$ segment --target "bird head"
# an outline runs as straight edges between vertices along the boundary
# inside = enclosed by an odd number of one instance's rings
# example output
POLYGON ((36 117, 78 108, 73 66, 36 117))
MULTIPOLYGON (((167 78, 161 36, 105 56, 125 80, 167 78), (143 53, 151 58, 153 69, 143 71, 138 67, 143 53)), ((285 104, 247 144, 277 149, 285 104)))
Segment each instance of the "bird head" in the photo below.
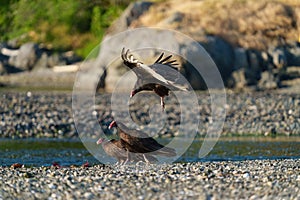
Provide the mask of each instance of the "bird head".
POLYGON ((109 126, 108 129, 112 129, 113 127, 117 127, 117 125, 116 121, 112 121, 109 126))
POLYGON ((99 138, 97 142, 95 143, 98 145, 104 142, 105 140, 105 138, 99 138))
POLYGON ((130 96, 131 99, 136 93, 134 90, 132 90, 130 96))

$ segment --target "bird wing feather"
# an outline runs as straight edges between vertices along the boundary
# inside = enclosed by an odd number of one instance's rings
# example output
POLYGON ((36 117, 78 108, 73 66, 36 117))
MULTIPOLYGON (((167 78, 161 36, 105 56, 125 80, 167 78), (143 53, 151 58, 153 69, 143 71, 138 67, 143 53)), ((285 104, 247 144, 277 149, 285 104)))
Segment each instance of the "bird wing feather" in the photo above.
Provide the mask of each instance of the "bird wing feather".
POLYGON ((138 80, 135 87, 139 87, 137 85, 143 85, 149 83, 153 83, 160 84, 172 89, 179 90, 187 91, 189 89, 185 86, 177 83, 175 82, 178 81, 179 74, 180 73, 173 70, 167 70, 160 65, 165 65, 177 69, 173 66, 175 61, 177 60, 173 60, 169 61, 169 59, 173 56, 171 55, 167 56, 166 58, 162 59, 164 54, 163 52, 159 57, 155 62, 155 63, 149 66, 143 63, 136 59, 135 59, 133 55, 129 54, 129 49, 125 51, 125 48, 122 49, 121 57, 123 60, 125 65, 132 69, 137 76, 138 80))
POLYGON ((126 158, 127 157, 126 153, 126 149, 123 147, 119 145, 121 144, 116 144, 120 141, 112 140, 110 141, 108 141, 104 142, 102 146, 105 152, 110 156, 114 157, 118 159, 126 158))
POLYGON ((142 131, 128 128, 128 127, 121 123, 117 123, 123 133, 119 134, 120 138, 130 145, 131 146, 130 151, 133 152, 142 153, 146 153, 155 152, 155 154, 157 154, 169 156, 175 156, 176 154, 175 150, 171 148, 166 147, 158 143, 155 139, 151 137, 146 133, 142 131))

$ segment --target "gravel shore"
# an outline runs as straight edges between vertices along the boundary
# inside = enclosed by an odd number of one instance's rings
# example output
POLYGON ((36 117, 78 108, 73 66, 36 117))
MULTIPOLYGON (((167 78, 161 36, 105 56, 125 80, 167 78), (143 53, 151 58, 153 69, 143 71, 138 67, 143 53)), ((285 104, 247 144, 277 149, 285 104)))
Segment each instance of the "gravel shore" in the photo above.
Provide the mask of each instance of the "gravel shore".
MULTIPOLYGON (((72 97, 71 93, 20 92, 19 93, 4 92, 0 93, 1 98, 0 109, 0 137, 5 138, 25 138, 29 137, 40 138, 74 138, 78 137, 76 131, 72 114, 72 97)), ((270 93, 260 92, 262 93, 228 93, 226 105, 226 118, 222 135, 300 135, 300 94, 270 93)), ((164 127, 159 134, 165 136, 171 136, 183 134, 178 132, 178 128, 180 124, 180 112, 178 108, 178 103, 172 96, 166 98, 166 110, 168 126, 164 127)), ((102 94, 96 96, 96 114, 100 124, 105 132, 108 133, 107 127, 112 119, 110 104, 111 98, 110 94, 102 94)), ((211 113, 210 96, 206 93, 198 93, 200 114, 199 115, 200 123, 198 131, 200 135, 205 135, 211 120, 211 113)), ((132 102, 131 106, 133 119, 145 123, 149 122, 150 118, 148 113, 150 108, 148 101, 139 101, 136 97, 132 102)), ((159 105, 159 98, 155 95, 148 95, 147 99, 159 105)), ((87 120, 82 123, 89 123, 87 120)))
POLYGON ((258 160, 235 162, 208 162, 186 163, 176 163, 168 165, 132 166, 111 166, 97 165, 90 167, 68 167, 62 168, 48 167, 20 168, 0 167, 0 199, 93 199, 300 199, 300 159, 291 160, 287 159, 285 160, 258 160))

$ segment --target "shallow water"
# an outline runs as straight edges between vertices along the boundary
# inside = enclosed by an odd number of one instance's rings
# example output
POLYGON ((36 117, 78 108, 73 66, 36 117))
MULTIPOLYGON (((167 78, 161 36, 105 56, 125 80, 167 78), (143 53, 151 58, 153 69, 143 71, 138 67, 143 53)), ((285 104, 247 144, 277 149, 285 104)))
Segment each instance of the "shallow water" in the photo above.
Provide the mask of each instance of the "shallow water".
MULTIPOLYGON (((8 166, 14 163, 19 163, 24 164, 27 166, 50 166, 54 162, 56 162, 63 166, 76 165, 81 165, 87 161, 88 161, 90 165, 101 163, 95 158, 94 158, 79 140, 43 139, 31 139, 19 140, 2 139, 0 142, 0 166, 8 166)), ((232 161, 255 159, 269 159, 300 158, 300 137, 279 137, 275 138, 255 137, 240 137, 236 138, 220 138, 217 143, 209 154, 205 157, 201 159, 198 158, 198 152, 204 139, 199 139, 195 140, 186 153, 179 158, 177 162, 211 161, 234 160, 232 161)), ((165 143, 169 141, 166 139, 160 139, 160 142, 165 143)))

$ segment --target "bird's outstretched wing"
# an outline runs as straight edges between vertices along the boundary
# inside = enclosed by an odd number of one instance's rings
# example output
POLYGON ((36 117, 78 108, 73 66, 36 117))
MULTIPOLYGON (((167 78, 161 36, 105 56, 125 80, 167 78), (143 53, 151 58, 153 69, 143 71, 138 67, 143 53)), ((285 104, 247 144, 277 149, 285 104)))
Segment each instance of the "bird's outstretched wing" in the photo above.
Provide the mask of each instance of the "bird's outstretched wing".
POLYGON ((169 59, 173 56, 171 54, 163 59, 162 60, 164 53, 161 53, 161 54, 155 62, 151 65, 149 67, 155 71, 157 73, 161 75, 167 80, 168 80, 171 85, 173 89, 182 90, 186 91, 188 88, 189 87, 185 86, 186 81, 179 71, 179 68, 176 66, 174 65, 178 65, 177 60, 171 60, 169 59))
POLYGON ((177 60, 168 60, 173 56, 171 55, 167 56, 166 58, 162 59, 164 54, 165 53, 161 53, 161 54, 158 58, 154 63, 155 65, 156 63, 159 64, 167 65, 175 69, 178 69, 174 66, 177 65, 178 65, 177 60))
POLYGON ((133 148, 129 149, 133 152, 142 153, 147 153, 154 152, 154 154, 156 154, 168 156, 176 156, 176 153, 174 149, 167 147, 164 146, 158 143, 155 139, 151 137, 146 133, 135 129, 131 129, 129 128, 125 125, 119 122, 118 121, 118 125, 124 134, 120 134, 120 138, 123 140, 133 148))
POLYGON ((125 65, 132 69, 139 79, 141 79, 144 84, 149 83, 154 83, 163 85, 167 87, 170 87, 177 90, 184 90, 184 91, 188 90, 187 87, 176 83, 176 80, 177 82, 179 76, 179 72, 175 71, 175 70, 164 67, 162 65, 168 66, 174 68, 174 65, 177 65, 176 60, 168 60, 173 56, 171 55, 170 55, 165 58, 163 58, 164 53, 162 53, 159 57, 155 62, 155 63, 149 66, 134 58, 132 54, 129 54, 129 49, 125 51, 125 48, 122 49, 121 57, 125 65))
POLYGON ((126 52, 124 47, 122 50, 121 57, 123 60, 124 64, 133 70, 139 78, 141 78, 145 80, 156 81, 153 79, 155 79, 160 82, 156 82, 159 84, 161 83, 168 84, 168 79, 167 81, 164 77, 157 73, 147 65, 145 64, 144 64, 135 58, 134 58, 132 54, 129 54, 129 48, 126 52))
POLYGON ((125 52, 125 48, 123 48, 121 53, 121 57, 125 65, 129 67, 131 69, 133 69, 139 65, 137 64, 144 64, 138 60, 135 58, 134 58, 132 54, 129 54, 129 50, 128 48, 125 52))

